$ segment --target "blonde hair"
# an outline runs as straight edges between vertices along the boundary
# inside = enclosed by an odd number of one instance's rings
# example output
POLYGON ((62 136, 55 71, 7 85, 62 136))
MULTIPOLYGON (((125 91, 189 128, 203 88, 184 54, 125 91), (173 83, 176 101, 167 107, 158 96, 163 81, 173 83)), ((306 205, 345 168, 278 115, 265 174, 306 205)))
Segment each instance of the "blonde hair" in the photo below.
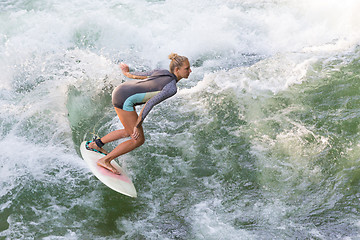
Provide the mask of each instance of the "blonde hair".
POLYGON ((181 56, 175 53, 172 53, 167 57, 171 60, 169 68, 170 68, 170 72, 173 73, 174 73, 174 71, 176 67, 180 68, 182 65, 184 61, 188 60, 188 58, 184 56, 181 56))

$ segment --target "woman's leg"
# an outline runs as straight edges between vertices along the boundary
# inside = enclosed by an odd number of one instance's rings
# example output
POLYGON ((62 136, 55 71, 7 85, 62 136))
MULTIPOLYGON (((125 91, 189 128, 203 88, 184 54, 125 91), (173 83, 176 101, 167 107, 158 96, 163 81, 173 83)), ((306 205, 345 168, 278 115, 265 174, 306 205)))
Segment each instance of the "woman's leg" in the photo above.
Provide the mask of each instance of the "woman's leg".
MULTIPOLYGON (((100 139, 104 144, 120 139, 128 137, 130 137, 130 135, 124 130, 126 129, 119 129, 121 130, 116 130, 109 133, 101 138, 100 139)), ((89 142, 89 147, 93 149, 95 149, 101 152, 108 154, 108 153, 105 149, 98 147, 96 143, 94 141, 90 143, 89 142)))
POLYGON ((109 133, 101 138, 101 141, 105 144, 119 139, 124 138, 130 137, 130 135, 124 130, 126 129, 119 129, 121 130, 116 130, 109 133))
MULTIPOLYGON (((115 173, 119 174, 117 171, 110 163, 112 160, 119 156, 129 152, 143 144, 145 140, 143 130, 141 126, 139 129, 139 136, 136 140, 132 138, 131 139, 120 144, 113 150, 107 155, 100 159, 97 163, 98 165, 103 167, 115 173)), ((118 116, 124 127, 125 133, 126 131, 127 136, 131 136, 132 133, 137 121, 138 117, 136 111, 126 111, 118 108, 114 108, 118 116)), ((121 134, 117 135, 118 136, 121 134)))

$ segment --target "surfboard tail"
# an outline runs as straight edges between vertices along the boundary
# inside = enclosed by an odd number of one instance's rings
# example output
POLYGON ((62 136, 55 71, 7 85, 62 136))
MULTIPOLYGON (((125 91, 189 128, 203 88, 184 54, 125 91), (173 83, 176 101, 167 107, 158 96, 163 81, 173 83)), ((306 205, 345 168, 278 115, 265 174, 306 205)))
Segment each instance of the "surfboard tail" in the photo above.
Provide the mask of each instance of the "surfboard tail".
POLYGON ((112 173, 112 172, 104 168, 97 165, 97 161, 105 155, 92 151, 86 149, 86 140, 80 144, 80 150, 82 157, 91 171, 100 181, 113 190, 122 194, 133 198, 137 198, 137 192, 134 185, 131 180, 122 168, 114 161, 111 164, 121 173, 120 175, 112 173))

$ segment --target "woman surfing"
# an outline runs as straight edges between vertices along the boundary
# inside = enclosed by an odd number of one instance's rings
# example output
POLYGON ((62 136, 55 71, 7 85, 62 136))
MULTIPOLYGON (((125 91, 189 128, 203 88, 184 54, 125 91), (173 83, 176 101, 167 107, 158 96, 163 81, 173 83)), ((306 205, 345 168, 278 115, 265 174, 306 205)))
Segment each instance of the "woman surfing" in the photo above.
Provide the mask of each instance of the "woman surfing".
POLYGON ((148 114, 153 107, 166 99, 171 97, 176 94, 177 90, 176 84, 183 78, 187 78, 191 72, 190 65, 188 58, 174 53, 169 55, 170 63, 169 70, 156 70, 144 73, 130 73, 128 65, 121 63, 120 67, 124 75, 130 78, 137 79, 136 81, 129 81, 121 84, 115 88, 112 94, 112 102, 116 112, 124 128, 122 129, 113 131, 101 138, 98 138, 93 141, 88 141, 85 147, 89 150, 96 151, 104 154, 104 157, 98 160, 97 165, 105 168, 116 174, 121 174, 109 163, 114 159, 135 149, 143 144, 145 140, 142 124, 148 114), (121 143, 108 154, 103 147, 105 144, 125 137, 131 137, 131 139, 121 143), (138 116, 134 106, 144 104, 144 105, 138 116))

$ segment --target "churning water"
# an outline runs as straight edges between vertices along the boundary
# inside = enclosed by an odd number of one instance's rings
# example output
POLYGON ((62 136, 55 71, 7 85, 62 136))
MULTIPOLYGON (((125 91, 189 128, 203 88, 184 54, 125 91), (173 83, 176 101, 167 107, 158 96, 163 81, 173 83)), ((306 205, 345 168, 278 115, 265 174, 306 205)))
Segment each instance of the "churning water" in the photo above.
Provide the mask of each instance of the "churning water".
MULTIPOLYGON (((1 0, 0 7, 0 239, 321 239, 360 239, 360 134, 360 4, 356 0, 91 0, 1 0), (92 132, 102 135, 122 127, 111 105, 111 91, 123 81, 127 81, 117 66, 120 61, 128 63, 133 70, 168 68, 167 56, 171 51, 189 57, 193 72, 188 80, 179 81, 177 95, 154 108, 144 123, 147 142, 141 147, 118 159, 128 172, 138 190, 138 199, 132 199, 114 192, 101 183, 90 173, 79 154, 80 141, 92 138, 92 132)), ((110 151, 116 143, 106 146, 110 151)))

